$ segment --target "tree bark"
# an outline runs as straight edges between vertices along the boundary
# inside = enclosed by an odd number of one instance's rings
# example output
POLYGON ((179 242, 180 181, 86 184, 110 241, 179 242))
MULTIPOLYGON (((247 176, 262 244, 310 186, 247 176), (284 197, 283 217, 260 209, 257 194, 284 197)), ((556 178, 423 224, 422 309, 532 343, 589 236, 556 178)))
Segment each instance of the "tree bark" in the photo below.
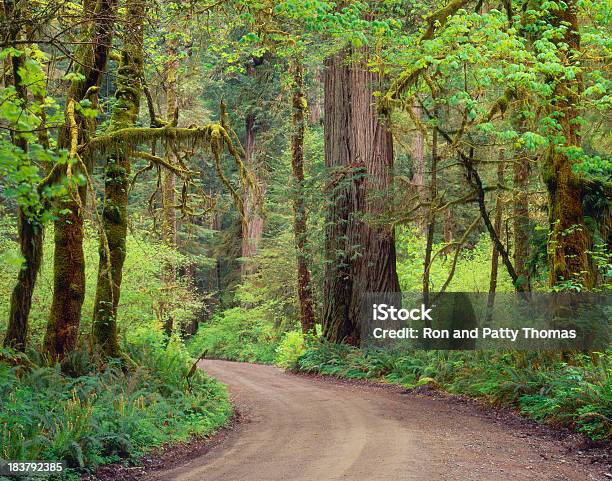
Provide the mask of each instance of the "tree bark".
MULTIPOLYGON (((435 128, 432 134, 431 165, 431 173, 429 191, 429 200, 430 204, 425 221, 426 245, 424 259, 424 270, 422 283, 423 293, 423 302, 428 308, 430 304, 430 273, 432 258, 432 252, 434 236, 436 225, 436 215, 435 217, 437 190, 437 176, 438 154, 438 132, 435 128)), ((439 120, 439 110, 436 106, 434 113, 437 123, 439 120)), ((426 327, 431 328, 431 321, 425 320, 426 327)), ((432 91, 434 103, 436 101, 432 91)))
POLYGON ((454 222, 453 217, 452 206, 448 206, 444 213, 444 218, 443 231, 444 241, 447 246, 445 249, 445 255, 449 255, 452 250, 452 244, 454 240, 454 222))
MULTIPOLYGON (((489 289, 487 304, 487 312, 486 317, 487 321, 490 321, 495 301, 495 295, 497 287, 498 277, 499 253, 497 248, 494 244, 492 250, 491 267, 489 289)), ((504 207, 501 187, 497 192, 494 224, 494 228, 498 236, 501 232, 503 212, 504 207)), ((505 167, 504 154, 502 150, 500 154, 501 160, 498 164, 497 177, 498 186, 504 185, 504 175, 505 167)))
MULTIPOLYGON (((243 260, 241 266, 241 278, 243 279, 255 271, 252 261, 252 257, 255 256, 258 251, 264 228, 264 222, 262 214, 263 210, 263 197, 266 193, 262 187, 259 191, 248 185, 245 188, 243 203, 244 203, 244 213, 247 220, 246 229, 242 234, 242 248, 241 253, 243 260)), ((255 174, 257 179, 257 169, 255 157, 255 115, 251 113, 246 115, 245 124, 245 163, 255 174)))
POLYGON ((305 203, 304 180, 304 141, 306 102, 304 91, 302 59, 298 59, 293 62, 292 68, 293 80, 292 111, 292 170, 294 179, 293 207, 294 213, 294 230, 298 276, 298 298, 300 310, 300 321, 303 334, 315 333, 315 324, 313 298, 310 280, 310 272, 308 264, 307 221, 307 215, 305 203))
MULTIPOLYGON (((582 81, 579 74, 573 81, 565 77, 555 80, 555 89, 552 99, 552 108, 562 114, 557 116, 564 142, 560 145, 550 144, 543 171, 543 178, 548 190, 549 208, 549 242, 548 247, 549 269, 549 285, 553 287, 559 284, 576 283, 587 289, 594 287, 595 275, 589 257, 592 241, 584 220, 583 198, 584 194, 580 179, 572 170, 574 162, 567 152, 567 148, 581 146, 581 139, 577 117, 579 116, 578 105, 583 88, 582 81)), ((568 66, 576 66, 580 60, 580 33, 575 0, 568 0, 565 7, 555 11, 555 23, 565 25, 563 42, 569 46, 565 60, 568 66)))
POLYGON ((323 335, 330 341, 358 344, 360 340, 359 312, 365 292, 399 292, 399 284, 396 272, 394 232, 391 227, 374 225, 372 221, 384 211, 386 193, 392 183, 393 145, 391 133, 379 119, 373 95, 373 87, 378 81, 378 75, 368 71, 362 62, 347 62, 347 51, 327 58, 324 76, 325 104, 325 163, 333 177, 326 187, 329 203, 327 214, 325 251, 326 259, 324 288, 323 335))
MULTIPOLYGON (((17 282, 12 292, 7 330, 3 343, 4 347, 10 347, 20 351, 25 351, 27 345, 28 323, 34 288, 42 260, 43 227, 35 208, 33 212, 27 212, 19 206, 18 213, 18 235, 20 250, 24 262, 18 274, 17 282)), ((6 0, 3 3, 5 18, 11 20, 10 27, 8 33, 9 41, 18 39, 21 34, 20 30, 22 23, 21 19, 25 17, 18 2, 6 0)), ((20 70, 24 63, 23 56, 11 55, 10 60, 11 81, 25 110, 27 102, 27 90, 22 81, 20 70)), ((26 138, 14 133, 12 139, 13 144, 24 152, 28 153, 28 144, 26 138)))
MULTIPOLYGON (((412 181, 418 195, 418 203, 425 204, 427 200, 427 190, 425 184, 425 137, 422 131, 417 126, 412 143, 412 160, 413 172, 412 181)), ((422 208, 417 213, 417 225, 421 235, 427 236, 428 217, 427 219, 426 209, 422 208)), ((422 116, 422 110, 416 99, 412 107, 413 116, 419 121, 422 116)))
MULTIPOLYGON (((167 169, 162 170, 162 208, 163 212, 162 227, 162 238, 164 243, 173 250, 177 247, 177 220, 175 206, 176 202, 175 185, 176 181, 174 173, 167 169)), ((178 65, 177 53, 174 47, 168 49, 168 60, 166 64, 166 115, 169 122, 176 123, 178 119, 178 81, 177 77, 178 65)), ((164 266, 163 280, 166 294, 170 295, 177 278, 175 266, 171 264, 164 266)), ((174 327, 174 318, 168 311, 168 306, 163 303, 160 309, 164 324, 164 330, 167 336, 171 337, 174 327)), ((175 162, 173 153, 168 148, 166 154, 169 161, 175 162)))
MULTIPOLYGON (((86 202, 87 190, 85 185, 77 190, 73 185, 70 194, 62 204, 58 218, 54 223, 54 257, 53 298, 44 341, 44 348, 51 358, 60 359, 76 347, 81 316, 81 309, 85 294, 85 261, 83 249, 83 214, 82 209, 86 202)), ((112 41, 116 9, 116 0, 99 0, 85 3, 84 9, 87 20, 83 34, 83 41, 76 54, 80 61, 75 64, 76 72, 82 74, 84 79, 73 81, 68 92, 68 101, 80 102, 88 96, 93 98, 95 106, 96 89, 100 84, 107 62, 108 55, 112 41)), ((78 127, 79 143, 86 142, 95 129, 94 122, 83 117, 76 112, 75 117, 78 127)), ((58 138, 58 148, 69 148, 71 143, 71 133, 67 122, 60 130, 58 138)), ((86 168, 91 171, 90 157, 84 157, 86 168)), ((82 172, 82 166, 76 164, 71 167, 76 172, 82 172)), ((68 170, 64 170, 61 174, 66 175, 68 170)))
MULTIPOLYGON (((103 234, 101 238, 99 252, 100 256, 93 319, 93 338, 95 346, 107 357, 121 357, 117 329, 117 309, 120 297, 123 266, 126 254, 129 177, 131 168, 130 153, 126 148, 117 147, 115 153, 107 158, 105 170, 105 192, 103 212, 103 234)), ((108 131, 112 132, 134 126, 138 116, 142 89, 141 80, 143 76, 143 25, 146 0, 127 0, 124 43, 117 74, 116 102, 113 107, 108 131)))
POLYGON ((529 197, 528 193, 529 185, 530 160, 525 151, 517 151, 519 157, 513 161, 513 174, 514 192, 512 205, 513 225, 514 253, 513 257, 515 269, 519 278, 517 282, 525 284, 530 291, 530 276, 526 267, 526 263, 530 253, 529 242, 529 228, 530 224, 529 215, 529 197))

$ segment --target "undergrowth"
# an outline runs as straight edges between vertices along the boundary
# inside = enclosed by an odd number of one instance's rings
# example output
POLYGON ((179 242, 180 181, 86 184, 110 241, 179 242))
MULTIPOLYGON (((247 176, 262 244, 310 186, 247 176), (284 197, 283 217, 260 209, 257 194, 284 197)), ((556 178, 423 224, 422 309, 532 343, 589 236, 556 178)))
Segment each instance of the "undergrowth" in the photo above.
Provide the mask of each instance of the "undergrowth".
POLYGON ((568 362, 561 362, 558 353, 470 351, 414 351, 399 347, 391 349, 359 349, 349 346, 322 342, 311 345, 297 361, 296 368, 304 372, 313 372, 347 378, 379 380, 402 385, 410 388, 425 384, 432 384, 449 392, 483 399, 490 403, 515 407, 524 415, 542 421, 571 427, 595 440, 611 439, 612 433, 612 351, 587 355, 579 354, 572 356, 568 362))
POLYGON ((225 386, 197 369, 190 378, 186 378, 193 361, 179 340, 174 340, 165 345, 162 335, 142 331, 133 335, 126 349, 128 354, 137 365, 126 374, 118 365, 109 364, 102 372, 96 372, 85 352, 74 353, 73 358, 68 360, 73 370, 82 372, 73 377, 63 375, 58 367, 37 366, 26 370, 0 362, 0 458, 7 460, 65 460, 70 468, 60 479, 77 479, 82 471, 91 471, 103 463, 134 460, 153 448, 172 442, 187 441, 192 435, 207 435, 226 423, 232 411, 225 386))

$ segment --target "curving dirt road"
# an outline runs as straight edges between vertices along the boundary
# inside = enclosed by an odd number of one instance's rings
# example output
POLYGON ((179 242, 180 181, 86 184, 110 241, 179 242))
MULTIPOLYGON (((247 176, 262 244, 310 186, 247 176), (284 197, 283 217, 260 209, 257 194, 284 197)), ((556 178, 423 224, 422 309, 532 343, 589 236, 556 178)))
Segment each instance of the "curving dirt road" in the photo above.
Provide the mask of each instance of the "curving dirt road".
POLYGON ((580 462, 578 455, 566 454, 561 443, 521 427, 513 427, 486 416, 473 407, 430 397, 402 393, 399 389, 385 389, 365 384, 344 383, 288 374, 269 366, 207 360, 200 365, 206 372, 228 384, 234 401, 245 420, 207 453, 182 465, 146 478, 161 481, 308 481, 356 480, 371 481, 397 480, 507 481, 562 480, 573 481, 606 479, 601 471, 580 462))

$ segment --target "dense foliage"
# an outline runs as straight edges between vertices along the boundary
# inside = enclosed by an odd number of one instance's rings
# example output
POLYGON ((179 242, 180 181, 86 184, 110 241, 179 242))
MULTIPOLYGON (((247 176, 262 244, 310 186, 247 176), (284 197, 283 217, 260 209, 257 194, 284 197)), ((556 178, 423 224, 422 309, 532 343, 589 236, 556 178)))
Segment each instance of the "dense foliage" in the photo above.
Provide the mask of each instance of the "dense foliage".
POLYGON ((568 425, 598 440, 611 436, 611 352, 576 353, 444 352, 362 350, 358 305, 368 292, 419 292, 428 304, 431 292, 609 292, 612 287, 612 170, 610 136, 610 2, 586 0, 401 0, 340 2, 325 0, 133 0, 45 1, 3 0, 0 18, 0 330, 4 348, 0 351, 0 459, 67 459, 75 473, 114 460, 134 459, 151 447, 213 431, 227 420, 230 410, 224 388, 192 366, 202 356, 276 364, 284 368, 411 385, 427 384, 511 406, 536 419, 568 425))
POLYGON ((187 375, 193 362, 179 341, 165 342, 162 336, 139 329, 130 340, 129 355, 139 366, 127 375, 118 364, 112 363, 99 373, 85 351, 76 351, 68 360, 72 376, 64 377, 57 366, 32 365, 26 372, 22 367, 12 367, 4 363, 0 365, 0 425, 2 429, 0 456, 4 459, 36 459, 65 460, 69 468, 62 479, 78 479, 83 469, 93 470, 101 463, 136 460, 145 453, 170 442, 184 442, 195 436, 209 435, 225 424, 232 412, 225 387, 198 370, 188 380, 187 375))

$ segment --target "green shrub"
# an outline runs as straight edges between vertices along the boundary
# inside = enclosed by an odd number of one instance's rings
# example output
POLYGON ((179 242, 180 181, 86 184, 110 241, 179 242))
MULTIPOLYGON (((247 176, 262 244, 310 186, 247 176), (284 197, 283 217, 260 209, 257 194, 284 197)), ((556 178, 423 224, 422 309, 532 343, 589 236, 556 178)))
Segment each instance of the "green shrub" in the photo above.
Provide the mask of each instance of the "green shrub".
POLYGON ((74 378, 63 376, 57 367, 41 367, 25 372, 0 362, 0 458, 22 460, 35 459, 66 460, 71 470, 63 476, 67 478, 84 469, 91 470, 102 463, 136 458, 153 448, 168 442, 187 440, 191 435, 207 435, 223 425, 232 413, 225 387, 198 369, 187 384, 186 376, 193 361, 180 342, 174 341, 165 346, 162 333, 142 329, 134 332, 126 349, 138 366, 126 375, 117 365, 109 364, 103 372, 82 375, 74 378))
POLYGON ((189 350, 194 355, 199 355, 207 350, 207 357, 250 362, 273 363, 276 356, 276 349, 280 340, 272 324, 266 320, 263 308, 259 307, 248 309, 237 307, 225 311, 214 317, 208 322, 200 327, 197 333, 189 343, 189 350))
POLYGON ((301 331, 290 331, 286 333, 276 349, 276 357, 275 362, 277 365, 286 369, 295 369, 298 365, 298 360, 305 351, 306 347, 304 336, 301 331))

